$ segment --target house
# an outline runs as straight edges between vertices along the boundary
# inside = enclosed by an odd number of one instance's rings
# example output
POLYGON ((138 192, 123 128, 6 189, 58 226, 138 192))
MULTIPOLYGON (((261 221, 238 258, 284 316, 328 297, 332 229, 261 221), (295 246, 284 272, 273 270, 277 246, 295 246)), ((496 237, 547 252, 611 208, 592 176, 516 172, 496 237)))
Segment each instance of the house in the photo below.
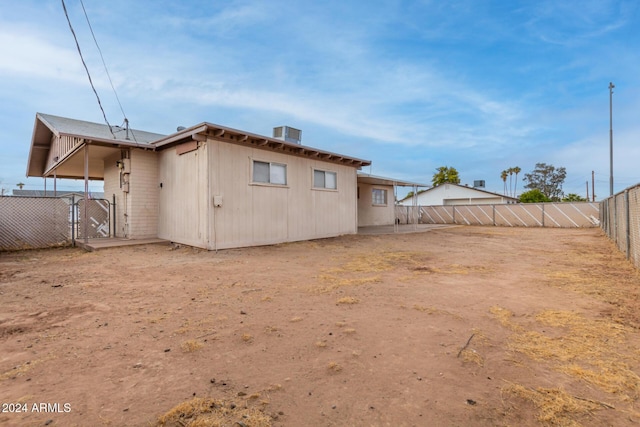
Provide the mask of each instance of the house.
POLYGON ((411 187, 416 193, 418 188, 425 187, 427 185, 412 182, 358 172, 358 227, 368 226, 391 225, 396 221, 396 192, 398 187, 411 187))
MULTIPOLYGON (((181 128, 170 136, 119 127, 115 127, 38 113, 35 122, 26 176, 80 178, 104 181, 104 192, 107 199, 115 201, 114 223, 118 225, 111 235, 134 239, 155 237, 203 248, 216 249, 271 244, 357 233, 359 215, 366 219, 377 215, 364 212, 383 206, 393 210, 394 198, 377 199, 371 204, 358 202, 358 170, 371 162, 306 146, 294 139, 262 136, 205 122, 188 128, 181 128)), ((393 217, 382 216, 392 224, 393 217)))
POLYGON ((417 201, 415 194, 406 197, 399 202, 400 205, 407 206, 415 206, 413 205, 426 206, 455 205, 488 204, 500 204, 517 203, 518 199, 516 198, 491 192, 485 190, 452 183, 445 183, 417 193, 417 201))

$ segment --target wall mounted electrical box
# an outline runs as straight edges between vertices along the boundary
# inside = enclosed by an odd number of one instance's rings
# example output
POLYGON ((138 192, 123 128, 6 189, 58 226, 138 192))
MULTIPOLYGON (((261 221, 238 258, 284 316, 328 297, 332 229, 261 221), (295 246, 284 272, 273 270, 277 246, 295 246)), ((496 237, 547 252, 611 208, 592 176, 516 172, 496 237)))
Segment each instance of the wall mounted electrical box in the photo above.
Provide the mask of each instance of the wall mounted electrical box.
POLYGON ((223 201, 223 196, 221 195, 215 195, 213 198, 213 203, 214 207, 222 207, 223 201))
POLYGON ((121 160, 123 165, 122 172, 125 173, 131 173, 131 159, 123 159, 121 160))

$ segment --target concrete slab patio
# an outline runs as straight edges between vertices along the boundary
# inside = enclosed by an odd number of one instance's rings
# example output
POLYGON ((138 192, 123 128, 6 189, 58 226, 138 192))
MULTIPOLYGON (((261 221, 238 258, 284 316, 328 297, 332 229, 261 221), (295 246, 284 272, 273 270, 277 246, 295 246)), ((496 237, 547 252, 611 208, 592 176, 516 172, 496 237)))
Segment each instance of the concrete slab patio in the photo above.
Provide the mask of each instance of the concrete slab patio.
POLYGON ((94 251, 102 249, 118 247, 139 245, 156 244, 163 244, 168 245, 170 242, 166 240, 157 238, 139 239, 113 238, 103 238, 99 239, 89 239, 87 243, 81 240, 76 241, 75 245, 88 251, 94 251))

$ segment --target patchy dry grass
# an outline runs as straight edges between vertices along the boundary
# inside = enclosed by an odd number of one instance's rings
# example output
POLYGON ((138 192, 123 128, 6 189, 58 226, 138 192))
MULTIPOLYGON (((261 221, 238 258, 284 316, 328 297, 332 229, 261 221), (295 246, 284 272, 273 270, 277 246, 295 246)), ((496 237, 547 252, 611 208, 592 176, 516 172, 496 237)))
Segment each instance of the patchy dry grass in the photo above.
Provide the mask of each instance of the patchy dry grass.
POLYGON ((335 302, 339 305, 342 304, 348 305, 357 304, 361 301, 359 299, 354 297, 348 296, 340 298, 335 302))
POLYGON ((160 417, 155 425, 159 427, 172 426, 207 427, 241 426, 252 427, 270 427, 272 424, 272 417, 264 413, 260 408, 254 407, 241 407, 231 402, 227 402, 210 398, 194 398, 190 400, 179 404, 160 417))
POLYGON ((516 384, 511 384, 501 390, 504 395, 516 397, 529 402, 535 406, 538 412, 537 419, 542 425, 551 426, 557 426, 578 427, 582 425, 575 420, 576 416, 584 415, 588 415, 597 410, 602 409, 602 405, 590 400, 578 398, 570 395, 565 391, 559 388, 542 388, 540 387, 535 389, 516 384))
POLYGON ((181 349, 185 352, 194 352, 199 349, 203 347, 204 345, 203 343, 197 340, 187 340, 181 344, 181 349))
POLYGON ((450 312, 446 310, 439 309, 431 306, 427 307, 417 304, 413 305, 413 309, 422 312, 424 312, 430 315, 437 314, 439 314, 451 316, 457 319, 462 319, 462 317, 456 314, 450 312))
POLYGON ((382 282, 382 278, 379 276, 374 276, 359 278, 342 278, 336 275, 321 274, 317 277, 327 285, 313 289, 319 293, 328 293, 343 287, 352 287, 382 282))
POLYGON ((382 251, 356 255, 350 260, 338 267, 325 270, 316 277, 326 285, 317 287, 313 291, 320 293, 327 293, 343 287, 350 287, 383 282, 382 273, 394 270, 402 266, 411 267, 417 267, 426 255, 424 253, 416 252, 400 252, 382 251))
POLYGON ((330 361, 327 366, 328 370, 332 371, 333 372, 338 372, 342 371, 343 367, 336 362, 334 361, 330 361))
POLYGON ((28 361, 20 365, 16 366, 9 370, 5 372, 0 374, 0 382, 12 378, 20 377, 42 362, 45 362, 54 359, 53 355, 44 358, 30 361, 28 361))
MULTIPOLYGON (((631 366, 640 366, 640 358, 637 354, 622 356, 617 350, 618 345, 624 346, 626 342, 626 335, 634 331, 609 319, 590 319, 579 313, 569 311, 545 310, 535 316, 536 324, 540 325, 542 332, 535 330, 529 330, 513 322, 513 314, 508 310, 494 307, 490 310, 502 324, 514 332, 510 337, 508 345, 511 351, 518 352, 538 361, 546 361, 551 363, 552 369, 596 387, 620 401, 636 401, 640 395, 640 378, 631 366)), ((578 425, 568 415, 579 415, 593 410, 602 408, 603 404, 595 404, 587 399, 576 399, 557 389, 530 389, 517 385, 511 385, 506 391, 533 402, 539 410, 539 420, 550 425, 578 425)))

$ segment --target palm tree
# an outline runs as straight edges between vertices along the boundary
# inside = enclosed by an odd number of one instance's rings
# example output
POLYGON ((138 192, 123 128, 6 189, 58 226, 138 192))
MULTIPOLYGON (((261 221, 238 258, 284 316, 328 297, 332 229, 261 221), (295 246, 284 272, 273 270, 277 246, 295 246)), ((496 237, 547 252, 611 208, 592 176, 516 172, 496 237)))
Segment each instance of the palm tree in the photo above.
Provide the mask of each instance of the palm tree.
POLYGON ((517 179, 518 175, 521 171, 521 167, 517 166, 513 168, 513 172, 515 173, 515 180, 513 197, 516 197, 517 189, 517 179))
POLYGON ((21 182, 15 185, 20 188, 18 189, 22 190, 25 184, 21 182))
POLYGON ((503 180, 504 186, 504 194, 507 195, 507 190, 506 181, 508 173, 507 170, 503 170, 501 173, 501 179, 503 180))
POLYGON ((459 184, 460 180, 458 171, 454 167, 442 166, 438 168, 437 167, 436 172, 433 176, 432 181, 432 185, 435 186, 445 183, 450 183, 459 184))
POLYGON ((509 193, 511 196, 512 192, 512 176, 514 172, 514 168, 512 167, 511 167, 507 169, 507 171, 509 175, 509 193))

